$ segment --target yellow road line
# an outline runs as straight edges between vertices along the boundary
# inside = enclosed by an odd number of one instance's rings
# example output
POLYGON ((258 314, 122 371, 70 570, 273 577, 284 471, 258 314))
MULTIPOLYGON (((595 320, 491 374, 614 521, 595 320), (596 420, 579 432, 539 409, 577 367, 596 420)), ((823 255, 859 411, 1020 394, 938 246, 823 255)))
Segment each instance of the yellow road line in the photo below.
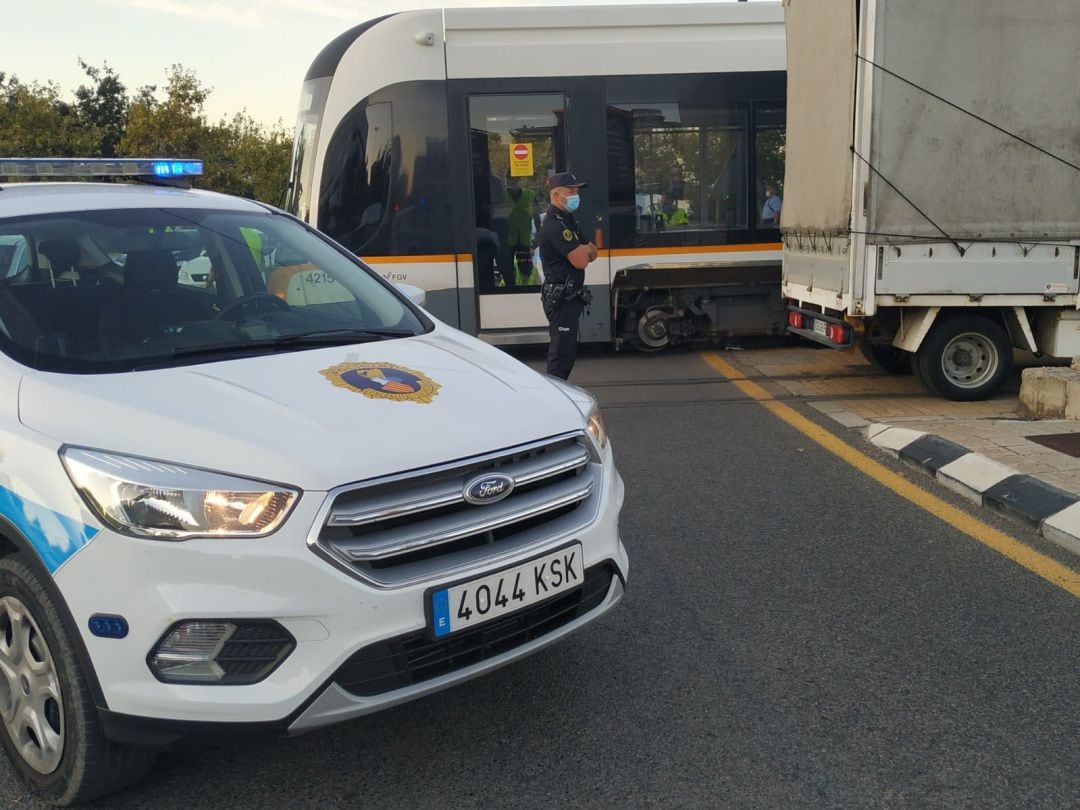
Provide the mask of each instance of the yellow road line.
POLYGON ((856 449, 789 406, 778 401, 767 391, 715 353, 705 353, 702 358, 714 369, 731 382, 742 392, 798 431, 847 463, 907 500, 1042 578, 1080 598, 1080 574, 999 531, 924 490, 856 449))

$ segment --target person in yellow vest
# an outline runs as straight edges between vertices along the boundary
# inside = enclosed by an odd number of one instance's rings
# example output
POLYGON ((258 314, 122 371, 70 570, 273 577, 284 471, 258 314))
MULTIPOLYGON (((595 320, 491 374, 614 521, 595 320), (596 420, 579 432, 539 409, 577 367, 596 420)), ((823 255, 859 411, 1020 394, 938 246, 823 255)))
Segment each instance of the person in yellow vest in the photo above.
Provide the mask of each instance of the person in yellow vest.
POLYGON ((689 225, 689 218, 685 209, 676 205, 667 213, 660 213, 666 227, 673 227, 689 225))
POLYGON ((241 227, 240 232, 254 258, 257 267, 263 271, 263 264, 262 247, 263 243, 261 234, 256 230, 249 228, 241 227))
POLYGON ((539 275, 533 263, 531 246, 533 241, 533 235, 539 228, 540 222, 536 204, 536 194, 533 190, 521 186, 519 180, 507 187, 506 195, 510 208, 507 218, 508 232, 508 241, 513 256, 514 270, 514 285, 519 286, 534 286, 540 283, 539 275))

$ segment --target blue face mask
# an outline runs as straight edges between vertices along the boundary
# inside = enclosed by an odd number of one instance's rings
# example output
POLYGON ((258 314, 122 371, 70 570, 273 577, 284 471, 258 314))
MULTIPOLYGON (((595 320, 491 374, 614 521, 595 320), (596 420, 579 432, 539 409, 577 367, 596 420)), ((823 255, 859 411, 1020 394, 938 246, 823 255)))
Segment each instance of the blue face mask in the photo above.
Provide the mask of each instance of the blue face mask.
POLYGON ((576 194, 568 196, 565 201, 565 206, 567 211, 572 213, 578 210, 580 203, 580 199, 579 195, 576 194))

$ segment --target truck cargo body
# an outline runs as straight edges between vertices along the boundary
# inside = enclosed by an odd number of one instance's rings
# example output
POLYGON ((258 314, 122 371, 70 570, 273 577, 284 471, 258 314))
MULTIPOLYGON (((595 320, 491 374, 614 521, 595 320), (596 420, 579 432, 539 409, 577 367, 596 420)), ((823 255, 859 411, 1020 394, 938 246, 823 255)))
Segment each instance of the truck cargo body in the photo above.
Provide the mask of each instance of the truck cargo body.
POLYGON ((993 0, 785 0, 788 59, 788 134, 783 213, 783 293, 789 299, 791 331, 836 346, 860 342, 868 355, 896 372, 911 366, 934 392, 955 399, 981 399, 996 391, 1010 368, 1013 347, 1059 358, 1080 354, 1080 193, 1080 94, 1075 83, 1080 71, 1080 5, 1073 0, 1039 0, 1028 4, 993 0))

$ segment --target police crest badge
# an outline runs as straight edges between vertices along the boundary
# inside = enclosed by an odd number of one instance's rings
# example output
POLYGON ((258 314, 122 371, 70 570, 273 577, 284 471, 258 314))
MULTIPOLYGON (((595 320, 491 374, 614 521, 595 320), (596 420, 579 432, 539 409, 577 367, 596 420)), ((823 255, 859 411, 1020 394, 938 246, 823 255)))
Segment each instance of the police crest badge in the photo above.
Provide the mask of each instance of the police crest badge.
POLYGON ((423 373, 388 363, 344 362, 319 371, 334 386, 362 394, 371 399, 381 399, 395 401, 407 401, 430 404, 442 386, 423 373))
POLYGON ((569 242, 573 240, 574 236, 571 230, 567 228, 562 231, 562 235, 565 241, 569 242))

